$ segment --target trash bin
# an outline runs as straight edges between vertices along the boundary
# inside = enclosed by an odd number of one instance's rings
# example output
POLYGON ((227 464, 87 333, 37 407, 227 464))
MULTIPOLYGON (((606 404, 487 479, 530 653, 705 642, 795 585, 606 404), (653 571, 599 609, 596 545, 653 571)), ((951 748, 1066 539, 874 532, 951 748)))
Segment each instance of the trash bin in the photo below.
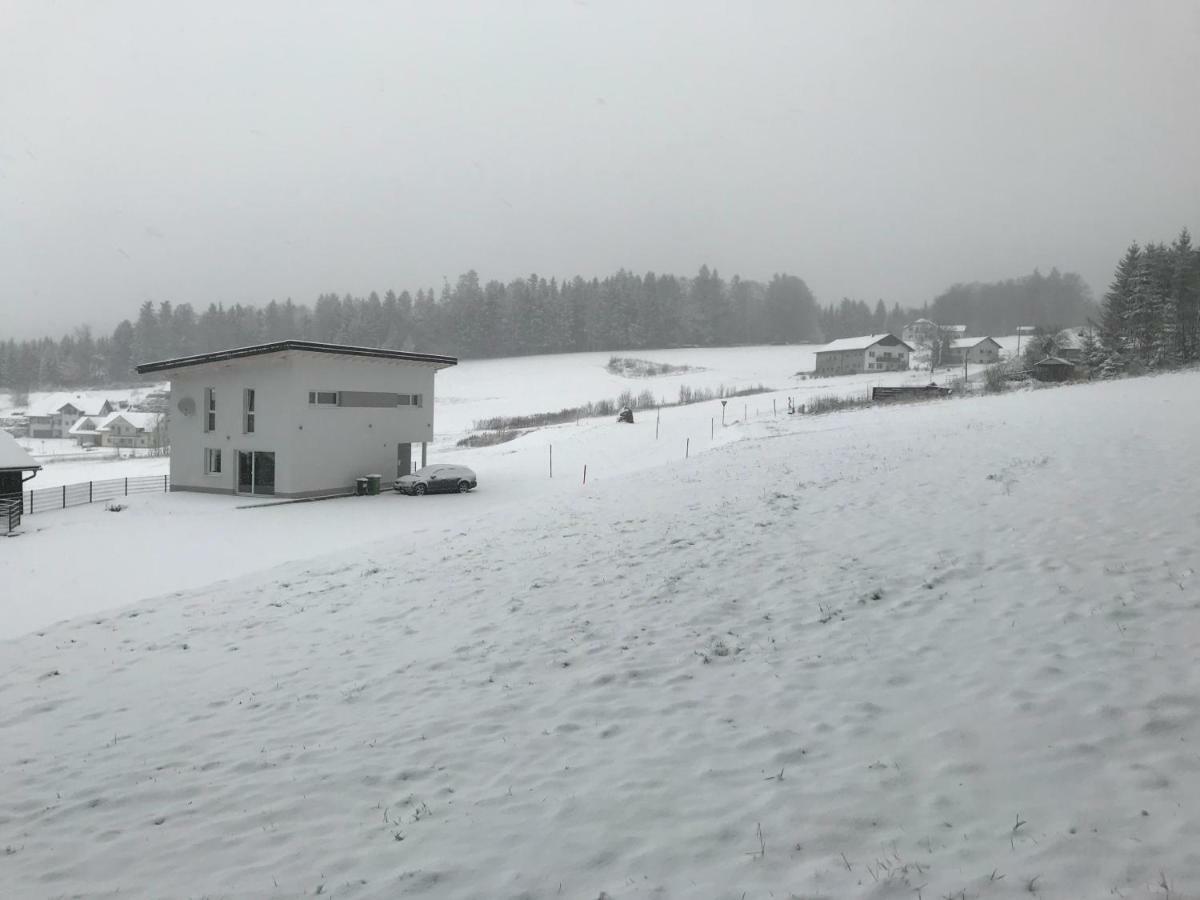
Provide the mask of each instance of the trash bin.
POLYGON ((355 479, 355 495, 361 496, 368 494, 368 477, 359 477, 355 479))
POLYGON ((381 490, 382 474, 370 474, 366 476, 367 480, 367 493, 370 495, 379 495, 381 490))

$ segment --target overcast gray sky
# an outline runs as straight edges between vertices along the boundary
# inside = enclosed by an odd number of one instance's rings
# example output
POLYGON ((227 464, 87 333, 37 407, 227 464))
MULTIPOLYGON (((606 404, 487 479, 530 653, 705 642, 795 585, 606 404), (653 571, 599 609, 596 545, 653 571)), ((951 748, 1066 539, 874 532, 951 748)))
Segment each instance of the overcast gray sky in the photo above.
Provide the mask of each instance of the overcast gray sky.
POLYGON ((472 267, 486 277, 604 275, 620 267, 691 274, 704 262, 729 275, 762 278, 782 269, 804 276, 822 303, 851 297, 919 304, 955 281, 998 279, 1052 266, 1080 272, 1099 296, 1130 239, 1169 239, 1183 225, 1200 226, 1200 5, 1195 2, 601 2, 383 3, 213 2, 0 2, 0 336, 54 335, 85 321, 105 332, 147 299, 204 305, 434 286, 472 267))

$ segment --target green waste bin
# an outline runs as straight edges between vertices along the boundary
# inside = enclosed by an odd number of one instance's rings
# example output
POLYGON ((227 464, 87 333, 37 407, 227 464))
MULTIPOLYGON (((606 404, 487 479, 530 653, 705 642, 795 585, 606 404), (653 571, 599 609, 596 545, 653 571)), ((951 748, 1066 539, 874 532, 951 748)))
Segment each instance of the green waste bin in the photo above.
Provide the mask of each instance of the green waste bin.
POLYGON ((355 479, 355 494, 359 496, 367 495, 368 490, 368 477, 359 477, 355 479))
POLYGON ((366 476, 368 484, 367 489, 367 493, 370 495, 379 495, 381 490, 382 475, 378 474, 370 474, 366 476))

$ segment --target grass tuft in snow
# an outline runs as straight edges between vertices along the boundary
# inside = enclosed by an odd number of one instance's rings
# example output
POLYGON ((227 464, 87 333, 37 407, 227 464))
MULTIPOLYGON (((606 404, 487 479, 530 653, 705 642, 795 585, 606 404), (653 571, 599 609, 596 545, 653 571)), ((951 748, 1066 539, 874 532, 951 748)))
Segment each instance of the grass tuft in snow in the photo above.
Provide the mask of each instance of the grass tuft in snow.
POLYGON ((605 368, 612 374, 624 377, 654 377, 701 370, 700 367, 655 362, 643 359, 611 356, 605 368))

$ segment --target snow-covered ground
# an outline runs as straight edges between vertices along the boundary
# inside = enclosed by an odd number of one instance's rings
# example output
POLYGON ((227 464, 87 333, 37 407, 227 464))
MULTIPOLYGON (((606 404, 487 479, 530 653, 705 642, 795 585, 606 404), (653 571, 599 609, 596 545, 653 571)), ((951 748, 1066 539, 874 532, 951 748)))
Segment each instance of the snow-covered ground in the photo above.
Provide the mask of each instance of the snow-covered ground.
MULTIPOLYGON (((451 450, 479 419, 555 411, 601 400, 614 400, 625 390, 636 395, 647 389, 666 402, 677 402, 681 385, 696 388, 746 388, 761 384, 781 390, 779 398, 794 397, 798 404, 815 395, 864 395, 874 385, 924 382, 928 372, 885 373, 817 379, 800 377, 815 367, 815 351, 824 345, 774 345, 730 348, 695 348, 566 354, 463 362, 438 374, 435 416, 435 453, 451 450), (689 372, 646 378, 615 376, 605 369, 612 355, 646 359, 691 367, 689 372)), ((45 468, 29 486, 46 487, 92 480, 166 473, 170 465, 165 459, 115 460, 110 451, 83 452, 72 440, 21 440, 45 468)), ((128 400, 129 389, 114 390, 113 395, 128 400)), ((0 413, 4 410, 5 395, 0 395, 0 413)), ((164 385, 153 385, 143 390, 163 389, 164 385)))
MULTIPOLYGON (((477 494, 420 498, 380 497, 235 511, 224 497, 145 497, 120 514, 85 509, 78 537, 113 534, 111 578, 76 554, 59 561, 81 568, 80 591, 132 608, 80 618, 0 645, 0 859, 11 896, 664 897, 1180 897, 1200 892, 1200 670, 1200 519, 1194 494, 1200 372, 807 418, 763 416, 728 428, 686 461, 680 443, 709 417, 697 406, 663 412, 667 434, 654 442, 652 418, 628 427, 599 422, 554 429, 556 479, 536 475, 549 433, 472 453, 485 477, 477 494), (162 565, 177 592, 148 600, 134 573, 162 565), (263 567, 291 558, 276 568, 238 575, 244 543, 257 544, 263 567), (585 488, 576 476, 582 456, 600 461, 585 488)), ((45 541, 67 551, 47 516, 45 529, 5 542, 7 584, 25 587, 47 572, 15 569, 45 541)))

